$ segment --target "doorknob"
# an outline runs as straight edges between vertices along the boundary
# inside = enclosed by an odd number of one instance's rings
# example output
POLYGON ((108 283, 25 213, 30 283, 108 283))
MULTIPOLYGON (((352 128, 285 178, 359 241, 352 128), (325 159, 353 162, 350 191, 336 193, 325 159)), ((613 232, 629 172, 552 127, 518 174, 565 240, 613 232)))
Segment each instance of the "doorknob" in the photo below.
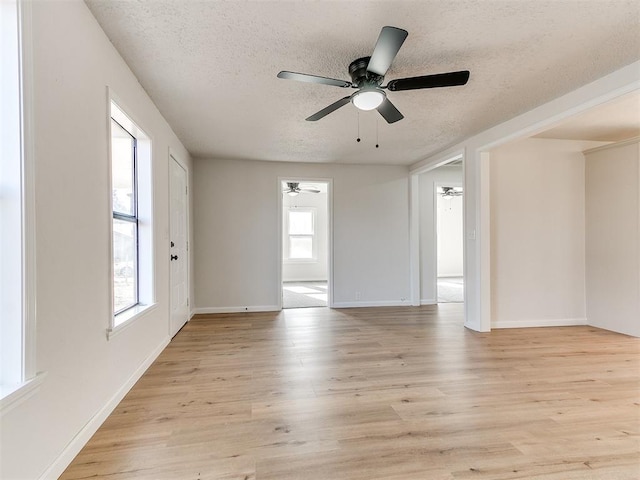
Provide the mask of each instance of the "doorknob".
POLYGON ((171 261, 176 260, 178 259, 178 255, 172 255, 170 256, 171 260, 171 261))

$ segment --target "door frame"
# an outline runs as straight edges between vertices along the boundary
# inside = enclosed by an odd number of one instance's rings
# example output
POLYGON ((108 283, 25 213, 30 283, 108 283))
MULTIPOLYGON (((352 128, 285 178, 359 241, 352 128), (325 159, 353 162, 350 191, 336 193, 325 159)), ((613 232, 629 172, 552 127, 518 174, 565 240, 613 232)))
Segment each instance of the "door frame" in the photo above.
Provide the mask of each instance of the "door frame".
POLYGON ((187 319, 185 323, 189 322, 193 315, 193 305, 191 291, 191 236, 191 224, 190 215, 191 197, 190 174, 188 166, 170 147, 167 168, 167 183, 169 195, 168 196, 168 231, 165 248, 169 272, 168 278, 169 298, 168 332, 171 337, 178 332, 172 332, 171 317, 172 310, 171 297, 172 276, 170 262, 171 249, 170 245, 171 239, 171 163, 173 161, 185 171, 185 179, 187 191, 186 218, 186 264, 185 268, 186 274, 187 303, 188 311, 187 319))
MULTIPOLYGON (((465 187, 465 327, 478 332, 490 332, 492 320, 491 288, 490 179, 490 150, 508 142, 540 133, 577 114, 640 89, 638 74, 639 60, 550 101, 465 139, 458 143, 428 157, 409 167, 412 189, 417 179, 415 175, 446 162, 446 160, 457 154, 465 156, 464 169, 465 187)), ((412 229, 411 237, 412 267, 419 264, 413 261, 418 255, 416 243, 417 233, 412 229)), ((412 272, 412 301, 415 297, 416 273, 414 268, 412 272)), ((412 213, 412 222, 417 228, 416 216, 412 213)), ((415 204, 417 197, 412 194, 411 205, 415 204)))
MULTIPOLYGON (((467 163, 465 157, 465 151, 461 150, 445 157, 442 161, 422 167, 410 173, 410 188, 409 209, 410 231, 410 274, 411 302, 412 306, 420 306, 422 289, 421 280, 421 248, 420 225, 420 175, 449 164, 460 159, 462 166, 462 183, 458 186, 462 186, 465 199, 467 190, 466 175, 467 163)), ((467 317, 467 275, 468 267, 466 250, 463 244, 463 272, 465 324, 467 317)), ((466 201, 463 201, 463 239, 467 239, 466 227, 468 215, 466 201)), ((436 223, 437 208, 436 199, 434 196, 434 233, 435 239, 434 244, 435 254, 437 258, 437 240, 436 223)), ((437 305, 437 264, 435 272, 435 302, 437 305)), ((434 195, 436 194, 435 181, 434 183, 434 195)))
POLYGON ((333 265, 333 179, 329 178, 311 177, 288 176, 277 178, 277 230, 278 234, 276 258, 277 260, 277 282, 278 300, 277 305, 279 311, 283 309, 283 229, 284 222, 283 213, 283 197, 282 186, 283 182, 314 183, 327 183, 327 290, 328 294, 327 303, 327 307, 332 309, 334 304, 333 285, 333 274, 334 270, 333 265))
POLYGON ((434 241, 433 243, 434 247, 433 256, 435 263, 434 275, 433 282, 434 280, 435 303, 438 304, 438 277, 439 266, 438 253, 438 246, 439 242, 438 229, 438 221, 439 217, 438 208, 438 195, 437 188, 445 186, 458 187, 463 187, 462 203, 463 207, 462 221, 463 225, 463 242, 461 256, 462 256, 463 272, 463 286, 465 281, 464 278, 464 212, 464 182, 453 182, 433 181, 433 193, 434 197, 433 204, 433 223, 434 241))

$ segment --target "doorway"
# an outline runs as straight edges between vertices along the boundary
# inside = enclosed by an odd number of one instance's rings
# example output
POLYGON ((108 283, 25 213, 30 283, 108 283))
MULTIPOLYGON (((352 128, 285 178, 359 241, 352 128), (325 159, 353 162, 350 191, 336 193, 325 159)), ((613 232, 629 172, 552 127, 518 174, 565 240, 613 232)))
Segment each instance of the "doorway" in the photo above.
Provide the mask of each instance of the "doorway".
POLYGON ((462 303, 464 299, 463 258, 463 189, 462 184, 453 182, 437 185, 434 192, 436 197, 436 261, 437 265, 436 270, 437 279, 436 284, 436 295, 437 303, 462 303))
POLYGON ((170 155, 169 168, 170 199, 170 310, 169 333, 172 338, 189 319, 189 300, 188 295, 189 289, 188 226, 188 202, 187 171, 174 157, 170 155))
POLYGON ((279 183, 280 188, 282 233, 281 238, 281 296, 283 309, 317 307, 326 307, 330 305, 330 201, 330 182, 325 180, 301 179, 281 179, 279 183))
POLYGON ((412 305, 430 305, 442 303, 464 303, 464 198, 463 194, 464 176, 464 157, 460 154, 439 165, 414 173, 412 177, 412 211, 411 215, 412 229, 412 299, 412 305))

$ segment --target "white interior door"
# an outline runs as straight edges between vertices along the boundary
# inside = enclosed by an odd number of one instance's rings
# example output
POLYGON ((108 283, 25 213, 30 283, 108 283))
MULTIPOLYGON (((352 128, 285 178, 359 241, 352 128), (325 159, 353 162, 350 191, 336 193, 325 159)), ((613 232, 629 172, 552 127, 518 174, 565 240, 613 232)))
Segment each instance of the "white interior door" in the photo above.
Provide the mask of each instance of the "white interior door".
POLYGON ((174 336, 189 319, 188 278, 188 222, 187 213, 188 209, 187 176, 185 169, 171 156, 170 161, 170 309, 170 335, 174 336))

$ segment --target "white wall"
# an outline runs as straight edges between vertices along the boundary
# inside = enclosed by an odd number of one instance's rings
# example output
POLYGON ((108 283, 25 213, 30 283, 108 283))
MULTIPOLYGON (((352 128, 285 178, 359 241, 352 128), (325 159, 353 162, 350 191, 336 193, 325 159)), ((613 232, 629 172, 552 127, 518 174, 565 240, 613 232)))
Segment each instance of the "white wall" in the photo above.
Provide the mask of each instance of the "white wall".
POLYGON ((585 232, 584 158, 581 151, 600 143, 541 139, 526 139, 494 149, 491 154, 491 298, 493 327, 586 324, 584 278, 585 232))
POLYGON ((463 196, 445 198, 438 194, 437 203, 437 277, 458 277, 463 276, 463 196))
POLYGON ((279 177, 314 178, 333 178, 333 281, 335 306, 409 304, 408 223, 408 171, 406 167, 284 163, 229 160, 196 159, 194 163, 195 285, 195 300, 198 312, 277 309, 281 288, 278 282, 278 212, 279 177))
POLYGON ((420 282, 420 301, 424 304, 431 304, 436 303, 437 256, 435 202, 435 185, 448 184, 462 185, 463 177, 462 166, 443 166, 419 175, 419 218, 420 282))
MULTIPOLYGON (((81 1, 33 3, 34 140, 36 161, 37 265, 37 369, 49 373, 38 391, 2 416, 0 478, 38 478, 46 470, 53 479, 97 426, 96 422, 168 340, 168 147, 188 163, 189 156, 81 1), (109 321, 108 226, 109 193, 107 189, 107 116, 106 85, 112 86, 126 109, 153 139, 156 288, 158 308, 108 342, 105 333, 109 321)), ((203 220, 197 239, 204 264, 197 269, 203 285, 212 284, 195 295, 207 305, 244 305, 244 300, 271 305, 277 296, 277 285, 273 285, 276 236, 276 176, 289 175, 335 177, 335 275, 337 300, 349 303, 358 288, 363 300, 396 302, 408 292, 407 173, 405 168, 238 163, 202 161, 198 169, 206 178, 193 180, 202 200, 211 200, 196 212, 196 220, 203 220), (223 183, 227 177, 259 186, 259 194, 240 202, 253 212, 237 223, 213 207, 226 201, 233 185, 223 183), (250 298, 239 293, 243 286, 223 284, 229 276, 257 287, 250 298), (254 258, 261 259, 246 273, 237 272, 254 258), (263 235, 268 239, 262 247, 257 237, 263 235), (223 193, 205 190, 210 185, 223 193)), ((534 125, 550 121, 624 93, 637 84, 637 64, 538 109, 466 141, 441 154, 415 165, 415 169, 438 162, 455 151, 470 150, 466 172, 467 231, 482 233, 482 173, 479 148, 534 125)), ((466 246, 471 267, 466 269, 473 282, 468 310, 472 324, 479 329, 485 329, 481 316, 486 303, 480 292, 485 245, 468 236, 466 246)))
MULTIPOLYGON (((448 148, 411 165, 412 187, 416 186, 418 174, 445 163, 454 157, 463 155, 465 159, 465 264, 465 326, 478 331, 490 331, 491 325, 490 197, 489 192, 490 163, 486 153, 491 149, 517 139, 526 138, 546 130, 573 116, 640 89, 640 60, 607 75, 489 129, 467 138, 448 148)), ((412 208, 412 246, 411 251, 412 265, 418 265, 418 218, 412 208)), ((419 273, 416 268, 411 275, 412 302, 418 298, 419 273)), ((417 189, 411 188, 411 206, 419 204, 417 189)))
POLYGON ((169 147, 185 162, 190 162, 188 154, 98 25, 82 1, 53 2, 32 2, 32 29, 25 33, 27 44, 32 44, 33 72, 27 64, 26 75, 33 75, 34 111, 26 113, 34 128, 36 217, 37 370, 48 372, 36 393, 2 414, 1 444, 0 477, 4 479, 37 479, 46 472, 46 478, 56 478, 146 366, 169 340, 168 154, 169 147), (107 339, 110 312, 109 235, 111 194, 108 190, 108 124, 107 85, 112 88, 129 114, 152 137, 153 161, 156 308, 114 337, 107 339))
POLYGON ((640 157, 640 143, 634 143, 600 148, 585 153, 586 163, 586 270, 587 316, 589 324, 629 335, 640 336, 640 157))
MULTIPOLYGON (((289 208, 300 208, 309 207, 315 209, 314 237, 317 243, 317 258, 313 260, 298 261, 283 259, 282 281, 327 281, 328 249, 328 193, 321 192, 316 194, 302 193, 296 196, 283 195, 283 219, 285 219, 289 208)), ((286 229, 286 222, 283 221, 283 245, 285 245, 286 229)))

